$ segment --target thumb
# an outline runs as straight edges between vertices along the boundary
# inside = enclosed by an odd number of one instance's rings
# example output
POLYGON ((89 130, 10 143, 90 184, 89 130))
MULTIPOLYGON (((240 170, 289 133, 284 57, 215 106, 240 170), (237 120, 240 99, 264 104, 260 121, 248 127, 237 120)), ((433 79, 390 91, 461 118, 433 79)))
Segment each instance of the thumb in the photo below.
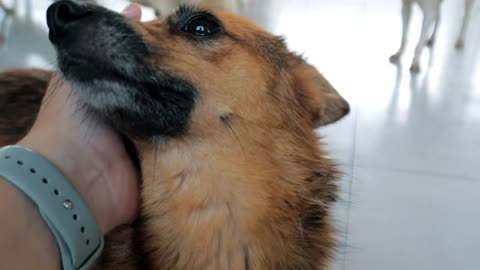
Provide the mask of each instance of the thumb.
POLYGON ((142 11, 139 5, 133 3, 129 5, 122 11, 122 14, 127 18, 133 20, 138 21, 141 19, 142 15, 142 11))

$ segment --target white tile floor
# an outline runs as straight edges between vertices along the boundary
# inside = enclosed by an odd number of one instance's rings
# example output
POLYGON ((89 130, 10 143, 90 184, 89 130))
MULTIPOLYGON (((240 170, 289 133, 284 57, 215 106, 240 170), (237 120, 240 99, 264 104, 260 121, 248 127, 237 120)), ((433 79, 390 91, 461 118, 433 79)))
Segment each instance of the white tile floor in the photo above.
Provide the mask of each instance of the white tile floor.
MULTIPOLYGON (((480 174, 476 171, 480 166, 480 2, 474 9, 466 47, 463 51, 454 51, 453 46, 460 23, 463 1, 445 0, 444 13, 437 43, 433 51, 426 50, 422 64, 424 72, 417 76, 411 76, 408 70, 415 41, 419 35, 421 15, 417 9, 413 19, 409 50, 398 67, 388 63, 388 57, 396 50, 400 40, 400 0, 261 0, 254 1, 243 13, 275 33, 285 35, 292 49, 303 52, 349 100, 353 109, 351 115, 343 121, 318 131, 325 136, 333 157, 337 159, 345 173, 342 192, 344 200, 337 207, 337 216, 342 244, 333 270, 426 270, 470 270, 480 269, 480 174)), ((8 35, 6 42, 0 49, 0 70, 16 67, 53 67, 54 55, 47 38, 44 20, 44 12, 50 1, 44 0, 31 1, 32 12, 25 12, 27 0, 18 0, 19 17, 9 19, 0 29, 8 35)), ((117 10, 124 6, 125 1, 105 1, 107 5, 117 10)), ((147 19, 153 16, 150 10, 147 19)))

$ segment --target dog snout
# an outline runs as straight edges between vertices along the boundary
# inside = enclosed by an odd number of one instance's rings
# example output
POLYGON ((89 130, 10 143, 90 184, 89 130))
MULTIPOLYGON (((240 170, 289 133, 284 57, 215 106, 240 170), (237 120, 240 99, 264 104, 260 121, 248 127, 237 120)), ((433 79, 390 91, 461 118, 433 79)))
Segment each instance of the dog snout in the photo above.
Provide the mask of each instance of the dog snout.
POLYGON ((74 25, 81 23, 86 19, 93 14, 92 10, 88 8, 88 6, 84 4, 78 3, 71 1, 58 1, 50 6, 47 11, 47 23, 49 27, 50 31, 50 38, 52 42, 56 42, 60 40, 64 34, 72 29, 74 25))

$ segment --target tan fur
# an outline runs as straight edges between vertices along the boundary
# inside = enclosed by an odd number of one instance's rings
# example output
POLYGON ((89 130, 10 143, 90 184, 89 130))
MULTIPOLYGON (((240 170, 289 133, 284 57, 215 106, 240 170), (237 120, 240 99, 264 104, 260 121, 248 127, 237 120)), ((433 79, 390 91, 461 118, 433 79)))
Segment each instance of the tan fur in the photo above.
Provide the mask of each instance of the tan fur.
MULTIPOLYGON (((176 35, 172 35, 166 21, 160 20, 148 23, 134 23, 150 48, 157 50, 159 54, 149 60, 163 69, 194 82, 200 91, 199 99, 191 116, 189 129, 186 135, 156 144, 136 140, 135 144, 140 154, 143 177, 141 215, 135 223, 118 230, 108 237, 104 256, 97 268, 126 270, 141 269, 188 270, 210 269, 305 270, 327 270, 335 246, 334 233, 330 213, 332 204, 336 199, 338 173, 334 165, 320 148, 314 130, 318 126, 337 121, 348 112, 348 104, 313 66, 288 51, 282 41, 242 18, 226 13, 216 12, 230 36, 207 45, 187 41, 176 35)), ((0 101, 5 100, 11 92, 4 93, 0 88, 0 101)), ((11 82, 8 87, 13 90, 17 85, 11 82)), ((6 115, 0 113, 0 119, 6 115)))
POLYGON ((238 12, 239 4, 240 1, 246 1, 244 0, 134 0, 134 2, 153 8, 159 16, 169 14, 178 8, 181 4, 193 4, 200 7, 208 9, 216 9, 233 12, 238 12))

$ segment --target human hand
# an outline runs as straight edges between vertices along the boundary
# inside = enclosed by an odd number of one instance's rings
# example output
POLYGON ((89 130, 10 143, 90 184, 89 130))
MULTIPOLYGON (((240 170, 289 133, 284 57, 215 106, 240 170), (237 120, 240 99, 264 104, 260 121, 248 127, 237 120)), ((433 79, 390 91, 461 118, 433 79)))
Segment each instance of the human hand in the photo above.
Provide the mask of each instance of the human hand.
MULTIPOLYGON (((138 180, 139 176, 133 163, 128 155, 120 136, 113 131, 110 127, 92 118, 82 110, 80 101, 67 82, 57 75, 51 81, 37 119, 29 133, 17 144, 33 150, 48 159, 60 169, 72 183, 82 196, 90 208, 101 230, 105 234, 120 225, 132 221, 136 214, 138 206, 138 180)), ((123 11, 124 16, 131 20, 140 20, 141 10, 138 5, 132 4, 123 11)))

